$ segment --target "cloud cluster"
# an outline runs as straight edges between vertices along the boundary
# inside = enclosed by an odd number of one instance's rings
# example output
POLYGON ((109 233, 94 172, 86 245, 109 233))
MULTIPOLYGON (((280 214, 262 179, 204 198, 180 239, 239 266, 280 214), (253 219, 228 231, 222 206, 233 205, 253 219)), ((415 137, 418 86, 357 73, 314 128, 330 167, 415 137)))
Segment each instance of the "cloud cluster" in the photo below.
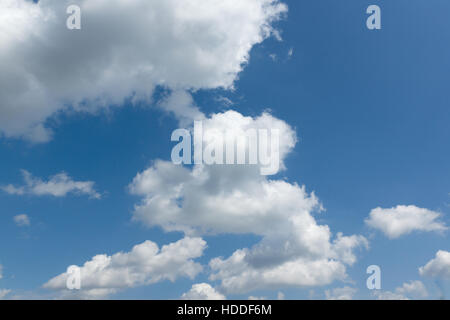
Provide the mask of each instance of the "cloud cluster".
POLYGON ((274 33, 272 24, 287 12, 287 6, 276 0, 193 0, 189 1, 169 0, 136 0, 132 1, 112 0, 41 0, 37 3, 25 0, 1 0, 0 5, 0 48, 0 67, 2 74, 0 81, 0 133, 7 137, 21 137, 36 142, 45 142, 51 138, 52 132, 46 125, 46 120, 57 113, 68 109, 87 112, 96 112, 102 108, 121 104, 128 99, 133 102, 149 100, 156 85, 172 89, 231 88, 239 73, 248 61, 251 48, 274 33), (66 8, 72 4, 80 5, 82 16, 81 30, 67 30, 66 25, 66 8))
POLYGON ((14 195, 21 195, 28 194, 38 196, 46 196, 63 197, 69 194, 87 195, 91 198, 100 199, 101 195, 94 189, 94 182, 90 181, 75 181, 69 176, 63 172, 50 177, 47 182, 34 176, 26 170, 22 170, 22 173, 25 184, 26 185, 17 187, 13 185, 0 186, 0 189, 9 194, 14 195))
POLYGON ((419 268, 420 275, 430 277, 444 279, 450 279, 450 251, 439 250, 436 254, 435 258, 430 261, 424 266, 419 268))
MULTIPOLYGON (((141 202, 134 207, 133 218, 149 226, 160 226, 167 231, 181 231, 189 235, 218 234, 252 234, 263 237, 261 241, 253 247, 238 250, 227 259, 219 258, 213 259, 209 264, 212 271, 211 280, 221 282, 221 290, 227 293, 243 293, 258 289, 292 286, 306 286, 325 285, 337 280, 344 280, 346 276, 346 265, 352 265, 356 260, 354 249, 368 246, 366 238, 357 235, 345 236, 339 233, 334 237, 328 226, 318 224, 313 215, 323 209, 314 193, 308 193, 305 187, 282 180, 271 180, 260 174, 258 165, 198 165, 191 169, 158 160, 151 167, 140 173, 135 177, 129 188, 132 193, 142 197, 141 202)), ((246 117, 233 110, 224 113, 214 114, 203 120, 204 126, 208 128, 241 130, 252 126, 269 130, 277 127, 280 131, 280 158, 281 164, 296 144, 296 133, 288 124, 268 114, 256 118, 246 117)))
POLYGON ((393 239, 416 231, 429 232, 441 232, 448 229, 445 223, 438 220, 441 216, 441 214, 427 209, 417 207, 413 205, 407 206, 400 205, 391 209, 377 208, 372 210, 365 222, 369 227, 382 231, 388 238, 393 239))
POLYGON ((402 286, 395 289, 395 292, 387 291, 382 291, 378 290, 374 292, 374 296, 379 300, 402 300, 419 299, 423 299, 428 297, 428 292, 424 284, 420 281, 417 280, 404 283, 402 286))
POLYGON ((205 283, 202 283, 198 284, 194 284, 190 290, 182 295, 181 299, 186 300, 226 300, 226 297, 222 294, 215 290, 210 284, 205 283))
MULTIPOLYGON (((275 289, 285 287, 308 287, 328 285, 336 281, 343 281, 347 279, 346 266, 351 265, 356 261, 354 250, 361 247, 367 249, 368 243, 364 237, 355 235, 346 237, 339 233, 333 241, 328 226, 320 226, 314 221, 306 222, 301 226, 295 224, 286 236, 275 238, 268 236, 264 237, 262 241, 251 248, 246 248, 235 251, 228 259, 216 258, 209 263, 213 273, 210 277, 211 280, 220 280, 222 289, 229 293, 243 293, 261 289, 275 289)), ((298 216, 299 220, 305 217, 298 216)))
POLYGON ((81 267, 81 290, 66 291, 66 283, 69 276, 66 272, 53 278, 42 286, 47 289, 59 290, 61 298, 73 298, 96 299, 103 298, 122 289, 151 284, 165 280, 174 281, 180 277, 187 277, 192 279, 202 271, 202 266, 193 260, 203 255, 207 243, 200 238, 185 238, 160 248, 154 242, 146 241, 136 246, 129 252, 120 252, 110 256, 104 254, 95 256, 81 267))

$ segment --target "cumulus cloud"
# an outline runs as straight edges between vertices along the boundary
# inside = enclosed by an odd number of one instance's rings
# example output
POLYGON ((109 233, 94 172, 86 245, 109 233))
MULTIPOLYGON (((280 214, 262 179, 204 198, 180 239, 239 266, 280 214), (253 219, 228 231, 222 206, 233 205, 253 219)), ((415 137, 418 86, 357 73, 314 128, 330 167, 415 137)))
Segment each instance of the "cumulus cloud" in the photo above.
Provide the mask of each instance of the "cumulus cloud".
POLYGON ((418 299, 420 298, 424 298, 428 296, 428 292, 424 284, 420 281, 416 280, 417 281, 412 281, 404 283, 402 286, 396 289, 397 292, 404 295, 409 297, 418 299))
MULTIPOLYGON (((232 256, 226 259, 218 258, 211 260, 210 265, 212 271, 211 280, 220 280, 224 291, 230 293, 242 293, 260 289, 274 289, 284 287, 307 287, 327 285, 337 280, 343 281, 347 279, 346 266, 351 265, 356 261, 354 250, 359 247, 367 247, 368 243, 364 237, 355 235, 347 237, 339 233, 333 240, 328 226, 319 226, 309 213, 305 212, 290 220, 293 226, 284 225, 284 236, 267 234, 262 241, 251 248, 246 248, 235 251, 232 256)), ((276 230, 281 234, 283 230, 276 230)), ((267 226, 268 230, 272 226, 267 226)))
MULTIPOLYGON (((133 217, 149 226, 161 226, 167 231, 182 231, 186 233, 250 233, 263 234, 267 232, 267 225, 271 223, 285 223, 285 218, 291 215, 289 208, 296 206, 300 210, 307 210, 320 205, 314 195, 308 196, 304 188, 282 181, 270 181, 261 176, 257 165, 232 165, 198 166, 193 170, 164 161, 156 160, 154 165, 136 176, 129 187, 131 193, 143 197, 143 201, 135 207, 133 217), (274 206, 282 206, 286 208, 278 208, 279 215, 273 214, 274 206)), ((236 136, 250 128, 276 128, 280 130, 280 156, 281 162, 296 143, 296 135, 290 126, 266 113, 256 118, 246 117, 235 111, 228 111, 224 113, 215 114, 202 122, 205 133, 214 128, 222 131, 231 130, 236 136)))
POLYGON ((431 232, 429 231, 441 232, 448 229, 445 223, 438 220, 441 216, 441 214, 427 209, 417 207, 413 205, 407 206, 400 205, 389 209, 379 208, 373 209, 365 222, 370 227, 382 231, 388 238, 393 239, 416 231, 431 232))
POLYGON ((327 300, 352 300, 358 289, 350 287, 346 286, 347 287, 340 288, 336 288, 329 290, 325 290, 325 295, 327 300))
MULTIPOLYGON (((276 259, 271 260, 270 256, 263 257, 267 260, 267 265, 255 265, 248 261, 253 252, 251 249, 239 249, 229 259, 215 258, 210 263, 210 267, 214 273, 210 276, 210 280, 220 280, 222 289, 229 293, 243 293, 261 289, 274 289, 282 287, 301 287, 320 286, 329 284, 337 280, 345 280, 347 276, 345 264, 338 260, 331 259, 326 256, 309 258, 297 255, 287 261, 280 261, 276 259)), ((277 247, 273 246, 271 250, 275 251, 277 247)))
POLYGON ((420 275, 424 276, 437 278, 444 279, 450 279, 450 252, 442 250, 439 250, 436 254, 435 258, 430 261, 424 266, 419 268, 420 275))
POLYGON ((7 295, 12 291, 8 289, 0 289, 0 300, 1 300, 5 299, 7 295))
POLYGON ((207 243, 200 238, 185 238, 160 248, 154 242, 146 241, 136 246, 129 252, 120 252, 110 256, 105 254, 97 255, 87 262, 80 268, 81 274, 81 290, 66 291, 66 283, 69 275, 65 272, 53 278, 43 285, 44 288, 58 290, 61 298, 101 299, 122 289, 153 284, 165 280, 174 281, 180 277, 187 277, 192 279, 202 271, 202 266, 193 260, 202 255, 207 243))
POLYGON ((198 284, 194 284, 190 290, 182 295, 181 299, 186 300, 226 300, 226 297, 222 294, 217 291, 209 284, 205 283, 202 283, 198 284))
POLYGON ((395 289, 395 292, 377 290, 372 294, 379 300, 402 300, 419 299, 423 299, 428 297, 428 292, 424 284, 420 281, 415 281, 405 282, 402 286, 395 289))
POLYGON ((25 185, 17 187, 13 185, 0 186, 0 189, 9 194, 14 195, 20 195, 29 194, 37 196, 46 196, 63 197, 68 194, 87 195, 92 198, 97 199, 101 198, 101 196, 94 188, 94 182, 90 181, 75 181, 65 173, 63 172, 50 177, 47 182, 34 176, 26 170, 22 170, 22 173, 25 185))
POLYGON ((287 12, 287 6, 276 0, 196 0, 190 1, 168 0, 137 0, 133 1, 111 0, 40 0, 37 4, 26 0, 1 0, 0 5, 0 47, 0 67, 2 74, 0 81, 0 133, 7 137, 21 137, 36 142, 48 141, 53 133, 46 125, 46 120, 61 111, 70 110, 93 113, 105 107, 122 104, 127 99, 132 102, 149 101, 156 86, 162 86, 174 90, 192 89, 231 88, 239 73, 248 61, 251 48, 276 32, 272 25, 287 12), (67 30, 66 25, 66 7, 74 4, 79 5, 82 13, 81 30, 67 30))
POLYGON ((17 226, 21 227, 30 226, 30 218, 25 214, 21 214, 13 217, 13 219, 17 226))
MULTIPOLYGON (((209 279, 222 282, 220 289, 227 293, 243 293, 258 289, 289 286, 306 286, 325 285, 337 280, 344 280, 346 276, 346 265, 352 265, 356 260, 354 250, 359 247, 367 247, 368 243, 364 237, 356 235, 346 236, 340 233, 333 235, 328 226, 318 224, 312 214, 321 212, 322 206, 314 193, 308 193, 305 187, 282 180, 271 180, 260 174, 259 165, 197 165, 191 169, 158 159, 152 166, 136 176, 129 187, 130 192, 143 198, 136 206, 132 217, 150 227, 160 226, 167 231, 181 231, 188 235, 219 234, 254 234, 262 237, 261 241, 253 247, 237 250, 230 258, 215 258, 210 263, 212 273, 209 279)), ((280 132, 280 161, 282 165, 285 158, 294 147, 297 140, 295 132, 288 124, 266 113, 257 118, 245 117, 236 111, 229 111, 224 113, 214 114, 202 120, 205 129, 244 131, 252 127, 270 129, 277 128, 280 132)))

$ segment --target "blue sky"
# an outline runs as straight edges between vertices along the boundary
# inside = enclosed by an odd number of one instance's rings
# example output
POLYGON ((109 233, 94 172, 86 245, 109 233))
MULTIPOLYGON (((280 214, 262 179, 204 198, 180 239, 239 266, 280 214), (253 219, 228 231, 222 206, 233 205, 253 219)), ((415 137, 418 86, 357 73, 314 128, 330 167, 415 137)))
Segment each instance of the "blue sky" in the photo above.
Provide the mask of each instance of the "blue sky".
MULTIPOLYGON (((267 297, 273 299, 282 291, 287 299, 325 299, 325 291, 345 287, 357 288, 354 298, 376 298, 366 287, 368 265, 380 265, 382 272, 382 292, 394 292, 408 281, 422 281, 428 292, 427 298, 448 297, 450 287, 444 271, 444 277, 420 275, 419 269, 433 259, 439 250, 450 251, 448 233, 416 230, 393 239, 363 222, 374 208, 394 208, 400 205, 409 205, 439 213, 441 225, 449 225, 450 197, 450 125, 449 93, 450 22, 447 18, 450 6, 447 0, 436 0, 431 4, 424 1, 294 1, 286 0, 288 12, 271 25, 281 32, 282 41, 273 36, 251 46, 248 63, 235 78, 234 89, 197 87, 188 90, 196 106, 206 115, 233 109, 246 116, 257 117, 266 110, 296 130, 299 142, 285 159, 286 170, 271 178, 305 185, 307 192, 314 192, 326 210, 313 216, 320 225, 328 225, 333 234, 362 235, 368 240, 369 249, 356 250, 357 261, 346 269, 347 280, 312 286, 272 286, 247 292, 226 293, 228 298, 267 297), (366 8, 371 4, 378 4, 382 11, 382 30, 366 29, 366 8), (223 96, 234 103, 230 105, 223 102, 223 96)), ((60 109, 45 116, 45 126, 53 131, 50 141, 38 143, 0 129, 4 134, 0 141, 0 185, 23 186, 22 169, 45 181, 55 174, 66 172, 74 181, 92 181, 101 198, 96 200, 86 195, 69 193, 62 197, 28 194, 16 195, 0 192, 0 263, 3 267, 0 289, 10 289, 9 297, 52 297, 53 291, 41 288, 43 284, 65 271, 69 265, 82 265, 96 255, 130 251, 133 246, 149 240, 161 246, 183 239, 183 232, 168 232, 159 226, 150 227, 132 219, 134 208, 142 199, 128 189, 136 175, 154 164, 157 159, 170 161, 172 131, 180 127, 176 117, 159 107, 158 102, 171 90, 157 85, 152 100, 134 104, 128 99, 118 105, 87 113, 60 109), (20 214, 26 214, 30 220, 30 226, 19 227, 13 218, 20 214)), ((251 247, 261 241, 261 235, 243 234, 202 235, 208 246, 196 262, 207 267, 193 279, 181 277, 172 282, 166 280, 150 285, 138 285, 118 291, 110 297, 121 299, 178 299, 196 283, 209 283, 220 292, 220 281, 210 280, 209 261, 217 257, 228 257, 238 249, 251 247)), ((8 102, 7 98, 0 96, 1 106, 8 102)))

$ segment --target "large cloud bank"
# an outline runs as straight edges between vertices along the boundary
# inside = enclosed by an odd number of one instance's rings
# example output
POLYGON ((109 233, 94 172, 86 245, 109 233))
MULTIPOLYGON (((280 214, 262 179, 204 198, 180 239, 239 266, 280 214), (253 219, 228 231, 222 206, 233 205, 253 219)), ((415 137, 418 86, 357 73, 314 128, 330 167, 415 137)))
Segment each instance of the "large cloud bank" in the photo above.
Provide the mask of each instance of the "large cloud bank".
POLYGON ((0 134, 9 137, 21 137, 37 142, 49 141, 52 132, 46 125, 46 120, 57 112, 71 108, 78 111, 96 112, 99 108, 122 104, 128 98, 134 101, 150 98, 155 87, 161 85, 171 89, 230 88, 244 65, 248 62, 250 49, 273 33, 272 23, 287 11, 287 7, 276 0, 193 0, 189 1, 167 0, 77 0, 40 0, 37 4, 24 0, 1 0, 0 5, 0 67, 2 74, 0 81, 0 134), (66 8, 73 3, 81 7, 81 30, 70 30, 66 28, 66 8))

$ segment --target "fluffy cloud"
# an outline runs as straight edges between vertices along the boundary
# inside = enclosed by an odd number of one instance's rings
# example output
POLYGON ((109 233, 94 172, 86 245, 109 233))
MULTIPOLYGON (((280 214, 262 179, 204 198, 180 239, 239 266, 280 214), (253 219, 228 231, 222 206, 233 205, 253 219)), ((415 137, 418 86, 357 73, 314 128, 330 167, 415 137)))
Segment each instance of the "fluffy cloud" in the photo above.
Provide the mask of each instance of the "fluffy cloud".
POLYGON ((25 214, 21 214, 13 217, 13 219, 17 226, 22 227, 26 226, 30 226, 30 221, 29 217, 25 214))
MULTIPOLYGON (((163 161, 157 160, 154 165, 136 176, 129 187, 131 193, 143 197, 143 201, 135 207, 134 218, 150 226, 161 226, 167 231, 183 231, 187 233, 244 233, 267 234, 267 225, 276 224, 279 231, 281 224, 290 224, 288 220, 294 207, 300 211, 308 211, 320 205, 314 195, 309 196, 303 187, 283 181, 270 181, 260 175, 258 166, 238 165, 199 166, 192 170, 163 161)), ((295 132, 285 123, 267 114, 257 118, 245 117, 234 111, 229 111, 225 113, 214 115, 203 123, 205 132, 209 128, 231 129, 237 131, 253 127, 279 128, 283 138, 280 147, 281 160, 295 144, 295 132)))
POLYGON ((77 111, 95 112, 104 107, 122 104, 127 99, 133 102, 149 100, 155 87, 160 85, 170 89, 231 88, 244 64, 248 62, 251 48, 276 32, 271 25, 287 11, 287 6, 276 0, 194 0, 190 1, 168 0, 137 0, 131 1, 107 0, 40 0, 37 4, 26 0, 1 0, 0 5, 0 47, 0 67, 2 74, 0 81, 0 132, 7 137, 22 137, 37 142, 43 142, 51 139, 51 131, 44 125, 47 119, 58 112, 69 109, 77 111), (81 7, 82 17, 81 30, 68 30, 66 26, 66 7, 75 3, 81 7))
POLYGON ((17 187, 13 185, 0 186, 0 189, 12 195, 18 195, 29 194, 39 196, 45 196, 47 195, 57 197, 63 197, 70 193, 82 195, 87 195, 92 198, 98 199, 102 197, 94 188, 94 182, 90 181, 73 181, 67 174, 63 172, 50 177, 48 181, 44 181, 39 178, 33 177, 32 174, 25 170, 21 170, 25 184, 24 186, 17 187))
POLYGON ((396 291, 399 293, 412 298, 424 298, 428 296, 428 292, 424 284, 420 281, 415 280, 417 281, 411 281, 403 284, 402 287, 397 288, 396 291))
POLYGON ((4 299, 11 291, 12 290, 4 289, 0 289, 0 300, 4 299))
MULTIPOLYGON (((346 279, 346 265, 351 265, 357 260, 353 250, 358 247, 367 247, 367 240, 361 236, 345 236, 340 233, 334 236, 327 225, 319 225, 312 214, 322 211, 322 207, 314 193, 308 193, 305 187, 282 180, 271 180, 260 174, 259 165, 198 165, 191 169, 164 161, 157 160, 152 166, 135 177, 129 188, 132 193, 142 197, 142 201, 134 207, 133 218, 149 226, 160 226, 167 231, 181 231, 189 235, 216 234, 254 234, 262 237, 262 241, 253 247, 237 250, 229 259, 219 258, 213 259, 210 263, 212 274, 209 278, 214 281, 221 281, 221 290, 227 293, 242 293, 258 289, 292 286, 306 286, 325 285, 337 280, 346 279)), ((295 132, 288 124, 266 113, 257 118, 245 117, 233 110, 224 113, 214 114, 203 120, 203 127, 222 131, 228 129, 239 132, 251 127, 270 129, 277 128, 280 132, 280 162, 282 163, 297 141, 295 132)))
POLYGON ((325 295, 327 300, 352 300, 357 291, 357 289, 346 286, 347 287, 339 288, 335 288, 331 290, 327 290, 325 291, 325 295))
POLYGON ((182 295, 181 299, 186 300, 226 300, 226 297, 222 294, 215 290, 210 284, 205 283, 202 283, 198 284, 194 284, 190 290, 182 295))
MULTIPOLYGON (((210 264, 213 273, 210 277, 211 280, 220 280, 222 289, 229 293, 243 293, 261 289, 274 289, 284 287, 307 287, 327 285, 337 280, 344 280, 347 278, 346 271, 346 263, 339 258, 333 250, 333 245, 325 241, 320 245, 326 248, 328 252, 321 254, 313 253, 296 248, 292 257, 284 257, 282 258, 270 255, 277 250, 284 251, 288 245, 299 246, 310 245, 310 243, 295 244, 291 242, 291 239, 286 239, 283 243, 271 242, 270 237, 263 240, 269 250, 263 256, 258 252, 261 244, 256 245, 253 249, 241 249, 234 252, 232 256, 226 259, 220 258, 213 259, 210 264), (255 254, 259 254, 260 261, 253 261, 255 254)), ((362 245, 366 242, 362 236, 357 245, 362 245)), ((349 252, 356 247, 348 247, 349 252)))
POLYGON ((441 250, 439 250, 436 254, 435 258, 430 261, 424 266, 419 268, 420 275, 425 276, 438 278, 445 279, 450 279, 450 252, 441 250))
POLYGON ((387 291, 378 291, 378 290, 374 292, 374 296, 379 300, 401 300, 418 299, 422 299, 428 297, 428 292, 424 284, 420 281, 411 281, 403 284, 402 286, 395 289, 395 292, 387 291))
POLYGON ((221 285, 224 290, 229 293, 243 293, 261 289, 273 289, 290 286, 295 287, 317 286, 326 285, 336 280, 341 280, 345 279, 345 266, 340 262, 324 258, 322 259, 315 259, 297 258, 283 263, 277 262, 271 262, 271 266, 266 266, 256 267, 247 262, 249 249, 237 250, 230 258, 225 260, 218 258, 212 260, 210 264, 212 270, 216 273, 211 276, 211 280, 221 280, 221 285))
POLYGON ((365 221, 369 227, 382 231, 388 238, 393 239, 415 231, 435 231, 439 232, 447 230, 446 224, 437 220, 441 217, 441 214, 430 210, 417 207, 412 205, 408 206, 400 206, 388 209, 378 208, 371 210, 369 217, 365 221))
POLYGON ((60 297, 95 299, 103 298, 122 289, 151 284, 165 280, 175 281, 179 277, 186 277, 193 278, 202 271, 202 266, 192 260, 201 256, 206 246, 206 242, 200 238, 185 238, 160 248, 154 242, 148 241, 133 247, 130 252, 120 252, 110 256, 105 254, 95 256, 81 267, 81 290, 66 291, 66 283, 69 275, 65 272, 53 278, 43 285, 44 288, 61 291, 60 297))

